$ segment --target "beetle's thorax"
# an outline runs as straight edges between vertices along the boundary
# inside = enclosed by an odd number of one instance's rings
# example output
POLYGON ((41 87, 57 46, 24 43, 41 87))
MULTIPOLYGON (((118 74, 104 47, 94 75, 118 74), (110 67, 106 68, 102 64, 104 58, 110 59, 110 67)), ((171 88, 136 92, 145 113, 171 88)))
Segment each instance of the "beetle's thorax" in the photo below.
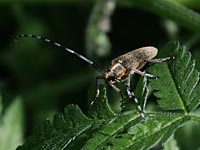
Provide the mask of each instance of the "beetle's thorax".
POLYGON ((125 74, 126 76, 126 71, 127 71, 125 67, 119 62, 117 63, 112 65, 106 73, 105 75, 105 79, 109 81, 107 82, 109 82, 113 84, 118 81, 119 81, 124 78, 125 74))

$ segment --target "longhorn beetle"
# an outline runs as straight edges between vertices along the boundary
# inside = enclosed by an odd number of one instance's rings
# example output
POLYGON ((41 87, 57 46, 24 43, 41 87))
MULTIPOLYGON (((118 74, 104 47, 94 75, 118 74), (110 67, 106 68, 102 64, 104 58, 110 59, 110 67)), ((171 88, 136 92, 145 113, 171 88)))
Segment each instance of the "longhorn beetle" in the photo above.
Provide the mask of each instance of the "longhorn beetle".
MULTIPOLYGON (((97 69, 100 74, 101 72, 101 76, 97 76, 96 79, 96 98, 98 98, 99 94, 99 85, 98 80, 102 79, 106 80, 111 87, 121 95, 121 96, 123 100, 123 94, 121 90, 117 87, 115 85, 116 82, 121 82, 125 85, 127 94, 130 99, 135 102, 136 105, 141 117, 144 119, 145 117, 144 113, 140 105, 138 100, 135 96, 130 86, 130 79, 131 75, 136 74, 134 73, 154 79, 158 79, 160 77, 140 71, 141 68, 148 62, 163 62, 169 60, 175 59, 175 57, 173 56, 164 58, 160 58, 156 59, 155 56, 157 55, 158 49, 154 47, 151 46, 139 48, 131 51, 112 60, 112 61, 111 65, 107 71, 105 71, 98 65, 92 61, 82 55, 71 49, 67 48, 61 44, 52 41, 46 38, 40 37, 42 36, 20 34, 15 37, 17 38, 28 37, 42 40, 46 42, 51 43, 56 46, 62 48, 68 52, 73 54, 75 55, 84 61, 93 66, 93 68, 97 69), (122 81, 126 81, 127 82, 122 82, 122 81)), ((94 100, 93 102, 90 104, 93 104, 94 100)))

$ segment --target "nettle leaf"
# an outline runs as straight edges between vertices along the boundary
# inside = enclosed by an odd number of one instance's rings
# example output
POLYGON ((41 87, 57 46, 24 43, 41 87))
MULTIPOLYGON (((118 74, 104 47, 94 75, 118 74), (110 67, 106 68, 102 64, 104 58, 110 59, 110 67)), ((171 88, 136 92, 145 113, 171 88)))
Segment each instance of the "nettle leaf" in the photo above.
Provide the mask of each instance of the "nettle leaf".
POLYGON ((149 117, 148 121, 144 122, 137 122, 133 123, 131 127, 124 133, 120 136, 116 137, 113 141, 112 146, 113 149, 132 149, 136 150, 143 149, 145 150, 153 147, 156 143, 161 142, 165 142, 174 132, 180 125, 182 125, 190 119, 190 117, 186 117, 180 114, 163 114, 159 113, 161 114, 154 114, 149 115, 149 117), (120 142, 121 140, 127 144, 123 145, 120 142), (125 141, 123 140, 124 136, 122 135, 125 135, 125 141))
POLYGON ((105 88, 104 89, 101 85, 100 91, 101 89, 100 99, 96 100, 95 104, 91 107, 89 111, 92 115, 90 115, 92 118, 85 116, 77 105, 69 105, 65 108, 64 113, 64 115, 60 114, 55 115, 53 119, 52 123, 48 120, 46 120, 43 126, 33 135, 26 141, 24 145, 23 145, 17 148, 20 149, 55 149, 62 149, 66 148, 71 149, 79 149, 84 145, 88 138, 91 138, 91 132, 98 130, 104 126, 108 124, 109 124, 110 120, 105 120, 108 119, 112 119, 114 118, 111 118, 116 116, 111 110, 108 105, 105 88))
POLYGON ((88 130, 91 126, 91 120, 84 115, 83 114, 79 108, 75 105, 69 105, 65 108, 64 113, 64 117, 62 114, 58 114, 54 116, 52 123, 48 120, 46 120, 44 124, 39 131, 36 132, 36 134, 29 138, 24 145, 18 148, 19 149, 62 149, 70 145, 73 140, 74 140, 81 134, 88 130))
POLYGON ((152 65, 148 70, 151 73, 159 76, 161 78, 160 79, 156 81, 154 80, 150 80, 150 84, 154 91, 154 95, 158 98, 159 98, 158 103, 161 108, 165 110, 182 110, 186 113, 190 113, 193 110, 199 105, 200 99, 199 73, 195 68, 195 61, 191 60, 191 53, 188 51, 177 42, 171 42, 165 46, 161 51, 162 56, 161 54, 160 56, 165 57, 170 55, 170 53, 176 57, 176 59, 174 60, 163 63, 157 63, 152 65), (173 52, 169 52, 170 48, 173 52))
MULTIPOLYGON (((18 148, 19 150, 28 149, 32 150, 39 149, 51 150, 56 149, 67 149, 71 150, 78 149, 86 150, 103 149, 119 149, 123 150, 128 149, 147 149, 153 147, 157 143, 161 141, 165 142, 174 132, 178 128, 190 119, 190 116, 185 116, 181 114, 152 113, 146 114, 146 121, 136 115, 135 111, 128 111, 118 115, 114 115, 107 117, 110 115, 102 115, 101 118, 90 118, 84 115, 80 109, 75 105, 69 105, 65 108, 64 115, 59 114, 54 116, 52 123, 47 119, 41 129, 35 132, 25 143, 25 144, 18 148), (103 116, 107 116, 104 119, 103 116)), ((107 111, 101 112, 111 114, 107 111)), ((107 107, 106 105, 103 107, 107 107)))

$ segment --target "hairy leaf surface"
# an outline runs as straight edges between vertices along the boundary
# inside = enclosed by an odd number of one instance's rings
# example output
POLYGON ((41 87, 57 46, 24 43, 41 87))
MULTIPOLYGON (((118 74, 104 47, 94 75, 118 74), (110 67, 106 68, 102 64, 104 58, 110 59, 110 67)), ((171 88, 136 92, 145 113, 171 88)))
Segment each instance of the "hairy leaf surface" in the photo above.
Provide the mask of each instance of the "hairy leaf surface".
POLYGON ((200 92, 199 79, 199 73, 195 68, 195 62, 191 59, 191 55, 189 51, 188 51, 177 42, 172 42, 168 44, 161 50, 160 50, 162 55, 159 56, 165 57, 170 55, 170 53, 176 57, 175 60, 170 61, 162 63, 157 63, 151 66, 148 70, 150 73, 158 75, 160 79, 156 81, 151 79, 150 84, 154 91, 155 97, 159 98, 158 102, 161 108, 165 109, 166 110, 177 110, 181 109, 182 110, 186 113, 188 113, 195 109, 198 105, 200 101, 200 95, 199 90, 200 92), (170 49, 175 51, 171 52, 169 51, 170 49))

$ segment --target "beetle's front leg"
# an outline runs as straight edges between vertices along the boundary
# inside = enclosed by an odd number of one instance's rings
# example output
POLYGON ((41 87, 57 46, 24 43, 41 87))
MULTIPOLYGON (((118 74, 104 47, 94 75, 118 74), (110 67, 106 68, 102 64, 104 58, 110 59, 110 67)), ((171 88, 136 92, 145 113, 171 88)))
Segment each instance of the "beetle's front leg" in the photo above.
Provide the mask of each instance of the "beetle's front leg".
POLYGON ((96 100, 99 96, 100 92, 99 87, 99 80, 105 80, 104 76, 97 76, 96 79, 96 95, 95 100, 94 100, 89 104, 93 105, 96 100))

